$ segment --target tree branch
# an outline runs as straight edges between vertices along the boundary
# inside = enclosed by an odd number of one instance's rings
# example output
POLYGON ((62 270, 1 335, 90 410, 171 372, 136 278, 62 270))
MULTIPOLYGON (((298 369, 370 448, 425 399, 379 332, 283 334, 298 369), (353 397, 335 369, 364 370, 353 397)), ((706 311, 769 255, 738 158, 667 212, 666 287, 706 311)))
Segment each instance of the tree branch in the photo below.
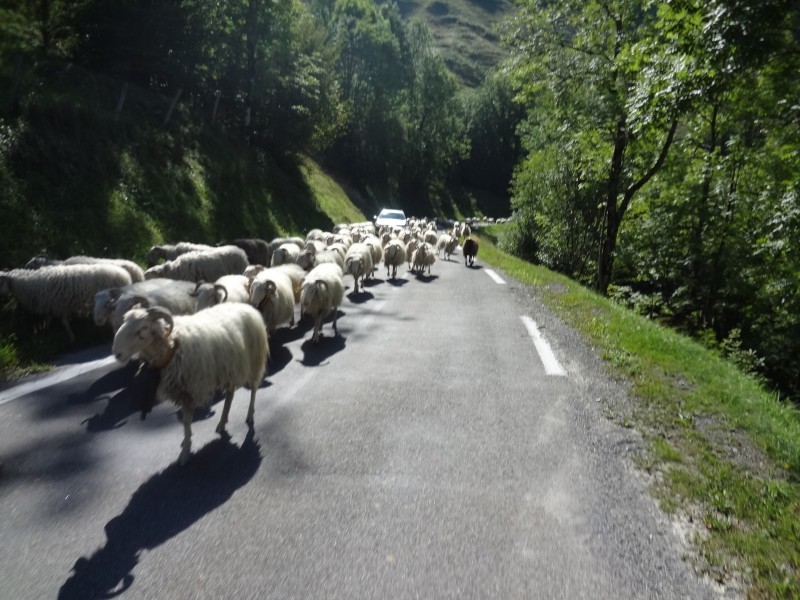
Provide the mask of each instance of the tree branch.
POLYGON ((624 214, 632 198, 661 168, 665 161, 676 131, 679 119, 675 118, 672 122, 669 132, 656 161, 653 165, 642 177, 627 188, 620 206, 620 214, 624 214))

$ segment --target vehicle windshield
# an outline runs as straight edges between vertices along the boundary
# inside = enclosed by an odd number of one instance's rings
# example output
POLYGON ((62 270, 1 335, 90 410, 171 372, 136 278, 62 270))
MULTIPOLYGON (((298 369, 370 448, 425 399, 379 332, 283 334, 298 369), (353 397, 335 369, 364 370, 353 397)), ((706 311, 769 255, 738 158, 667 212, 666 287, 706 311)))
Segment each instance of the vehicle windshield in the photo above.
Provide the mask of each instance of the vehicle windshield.
POLYGON ((405 215, 403 211, 397 210, 383 210, 379 216, 383 218, 392 218, 405 220, 405 215))

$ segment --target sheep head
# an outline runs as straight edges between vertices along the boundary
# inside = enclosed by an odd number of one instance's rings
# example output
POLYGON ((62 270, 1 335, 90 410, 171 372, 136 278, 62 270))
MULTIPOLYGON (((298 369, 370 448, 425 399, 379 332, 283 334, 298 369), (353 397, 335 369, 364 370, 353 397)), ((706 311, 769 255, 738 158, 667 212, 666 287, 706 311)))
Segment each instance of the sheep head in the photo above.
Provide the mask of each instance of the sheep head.
POLYGON ((93 316, 95 324, 99 326, 104 325, 110 318, 122 293, 121 288, 110 288, 98 291, 95 295, 93 302, 93 316))
POLYGON ((359 257, 351 256, 346 259, 345 273, 350 274, 354 276, 358 276, 362 270, 362 266, 363 260, 359 257))
POLYGON ((150 363, 156 360, 172 347, 169 338, 175 325, 172 314, 164 307, 157 306, 150 308, 133 308, 126 313, 122 324, 115 335, 112 347, 112 353, 119 362, 125 363, 135 358, 141 358, 150 363))
POLYGON ((312 251, 305 250, 299 255, 297 260, 297 264, 307 271, 311 270, 315 266, 316 262, 316 251, 310 252, 312 251))
POLYGON ((145 279, 153 279, 167 276, 166 275, 167 269, 167 263, 164 264, 152 266, 147 269, 144 274, 145 279))

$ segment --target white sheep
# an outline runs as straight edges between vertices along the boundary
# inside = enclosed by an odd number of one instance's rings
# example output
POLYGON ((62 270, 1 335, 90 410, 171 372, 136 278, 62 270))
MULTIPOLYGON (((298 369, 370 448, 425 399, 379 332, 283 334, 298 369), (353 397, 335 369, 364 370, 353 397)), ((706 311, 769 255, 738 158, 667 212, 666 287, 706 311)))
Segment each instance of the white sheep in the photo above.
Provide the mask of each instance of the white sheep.
POLYGON ((317 266, 308 273, 303 282, 300 301, 302 314, 310 316, 314 321, 314 328, 312 341, 316 343, 321 335, 323 320, 333 311, 333 330, 338 336, 337 319, 337 311, 342 302, 344 293, 343 272, 336 264, 326 263, 317 266))
POLYGON ((354 279, 354 292, 358 294, 358 282, 360 277, 363 281, 373 272, 372 252, 371 247, 356 241, 348 250, 345 259, 345 268, 344 273, 352 275, 354 279))
POLYGON ((204 251, 213 249, 213 246, 188 242, 179 242, 175 244, 165 244, 152 246, 147 254, 147 263, 148 267, 156 266, 160 260, 171 261, 186 253, 196 251, 204 251))
POLYGON ((290 327, 295 325, 294 312, 295 299, 293 283, 289 275, 284 271, 278 268, 270 268, 262 271, 250 282, 250 294, 249 303, 259 311, 269 333, 274 333, 279 326, 288 322, 290 327))
POLYGON ((224 275, 233 274, 242 274, 248 265, 246 253, 234 245, 216 247, 210 250, 189 252, 179 256, 175 259, 149 268, 145 273, 145 278, 150 279, 162 277, 190 281, 215 281, 224 275))
MULTIPOLYGON (((297 260, 297 264, 301 266, 304 270, 309 271, 319 264, 330 263, 337 264, 342 270, 344 267, 344 252, 339 250, 337 246, 337 249, 328 249, 323 251, 319 251, 308 249, 301 252, 297 260)), ((328 247, 333 248, 333 246, 328 247)))
POLYGON ((443 250, 445 257, 448 261, 458 245, 458 238, 447 233, 443 233, 438 237, 437 248, 437 258, 443 250))
POLYGON ((198 282, 193 293, 197 300, 197 311, 202 310, 211 306, 225 302, 234 302, 245 303, 249 302, 250 288, 250 279, 243 275, 226 275, 216 280, 214 283, 198 282))
POLYGON ((122 323, 125 312, 137 305, 146 307, 158 305, 168 309, 174 314, 190 314, 195 312, 197 303, 193 293, 195 289, 195 283, 163 278, 159 278, 132 283, 126 286, 109 288, 101 290, 94 295, 93 315, 95 324, 99 326, 109 323, 113 332, 117 331, 122 323))
POLYGON ((387 277, 389 277, 391 267, 391 278, 394 279, 397 273, 397 267, 406 262, 406 252, 404 243, 399 239, 391 239, 384 248, 384 263, 387 269, 387 277))
POLYGON ((426 242, 419 245, 414 251, 412 257, 412 271, 416 271, 418 274, 423 275, 427 266, 429 276, 431 272, 431 266, 436 262, 436 254, 433 246, 429 243, 426 242))
POLYGON ((261 266, 251 266, 246 269, 244 274, 250 281, 251 285, 256 276, 265 270, 274 269, 281 271, 288 275, 292 281, 295 302, 299 302, 301 285, 306 272, 301 266, 295 263, 288 263, 275 267, 266 268, 261 266))
POLYGON ((103 289, 128 285, 132 283, 129 272, 121 267, 106 263, 95 264, 57 265, 34 270, 21 269, 0 273, 0 294, 12 294, 20 306, 31 313, 61 320, 72 342, 76 340, 69 323, 69 318, 74 315, 82 315, 88 313, 96 293, 103 289))
POLYGON ((24 269, 38 269, 47 266, 102 263, 111 264, 122 267, 130 273, 132 282, 144 281, 144 271, 139 265, 132 261, 124 259, 116 259, 97 257, 84 256, 75 256, 62 260, 50 259, 45 256, 36 256, 26 263, 24 269))
POLYGON ((131 276, 132 282, 140 282, 144 280, 144 271, 140 266, 131 260, 84 256, 74 256, 64 260, 64 264, 70 265, 73 264, 112 264, 124 268, 131 276))
POLYGON ((420 244, 420 240, 416 238, 412 237, 406 244, 405 249, 408 262, 409 269, 413 268, 412 267, 412 262, 413 254, 416 249, 420 244))
POLYGON ((276 249, 282 245, 288 243, 296 244, 300 250, 305 247, 305 239, 295 236, 291 237, 278 237, 271 240, 268 244, 268 248, 270 260, 265 266, 271 266, 271 258, 276 249))
POLYGON ((291 242, 282 244, 275 249, 272 254, 270 266, 273 267, 288 263, 296 263, 299 255, 302 249, 305 245, 301 247, 294 243, 291 242))
POLYGON ((369 234, 363 237, 361 243, 368 245, 372 253, 373 270, 370 274, 370 278, 383 260, 383 242, 378 236, 369 234))
POLYGON ((269 353, 267 334, 258 311, 246 304, 234 303, 223 303, 191 315, 175 316, 162 307, 136 308, 128 312, 122 325, 115 335, 112 347, 113 356, 123 364, 135 358, 143 359, 151 367, 159 370, 158 396, 172 401, 181 409, 184 428, 184 436, 179 461, 184 465, 191 454, 191 425, 195 409, 208 406, 216 390, 225 392, 225 404, 216 431, 224 436, 234 392, 244 384, 250 387, 250 402, 246 422, 252 426, 256 393, 264 377, 269 353))

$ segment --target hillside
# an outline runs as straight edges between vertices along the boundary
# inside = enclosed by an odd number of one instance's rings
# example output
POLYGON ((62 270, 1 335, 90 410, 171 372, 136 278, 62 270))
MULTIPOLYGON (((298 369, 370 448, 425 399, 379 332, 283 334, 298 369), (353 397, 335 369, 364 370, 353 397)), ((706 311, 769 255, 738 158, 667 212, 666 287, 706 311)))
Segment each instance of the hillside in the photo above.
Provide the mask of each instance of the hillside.
MULTIPOLYGON (((0 139, 0 269, 18 268, 36 254, 57 258, 82 255, 128 258, 143 263, 147 250, 156 243, 186 240, 213 244, 240 237, 270 238, 301 233, 314 227, 329 228, 336 222, 365 220, 364 212, 371 213, 373 206, 356 206, 347 194, 316 162, 302 155, 287 153, 265 154, 221 130, 197 124, 190 111, 180 111, 167 129, 148 118, 161 99, 131 87, 128 114, 117 121, 86 103, 78 88, 90 85, 98 102, 114 92, 107 81, 73 67, 69 76, 38 98, 23 120, 8 122, 0 139)), ((78 344, 70 345, 59 322, 44 328, 41 320, 21 312, 9 295, 0 297, 0 380, 31 369, 65 351, 107 341, 108 331, 99 331, 88 317, 73 324, 78 344)))
POLYGON ((467 86, 474 87, 480 83, 487 72, 496 67, 505 55, 495 28, 498 23, 512 12, 515 4, 510 0, 401 0, 397 3, 404 17, 411 19, 419 19, 427 23, 431 30, 437 48, 449 69, 467 86))

